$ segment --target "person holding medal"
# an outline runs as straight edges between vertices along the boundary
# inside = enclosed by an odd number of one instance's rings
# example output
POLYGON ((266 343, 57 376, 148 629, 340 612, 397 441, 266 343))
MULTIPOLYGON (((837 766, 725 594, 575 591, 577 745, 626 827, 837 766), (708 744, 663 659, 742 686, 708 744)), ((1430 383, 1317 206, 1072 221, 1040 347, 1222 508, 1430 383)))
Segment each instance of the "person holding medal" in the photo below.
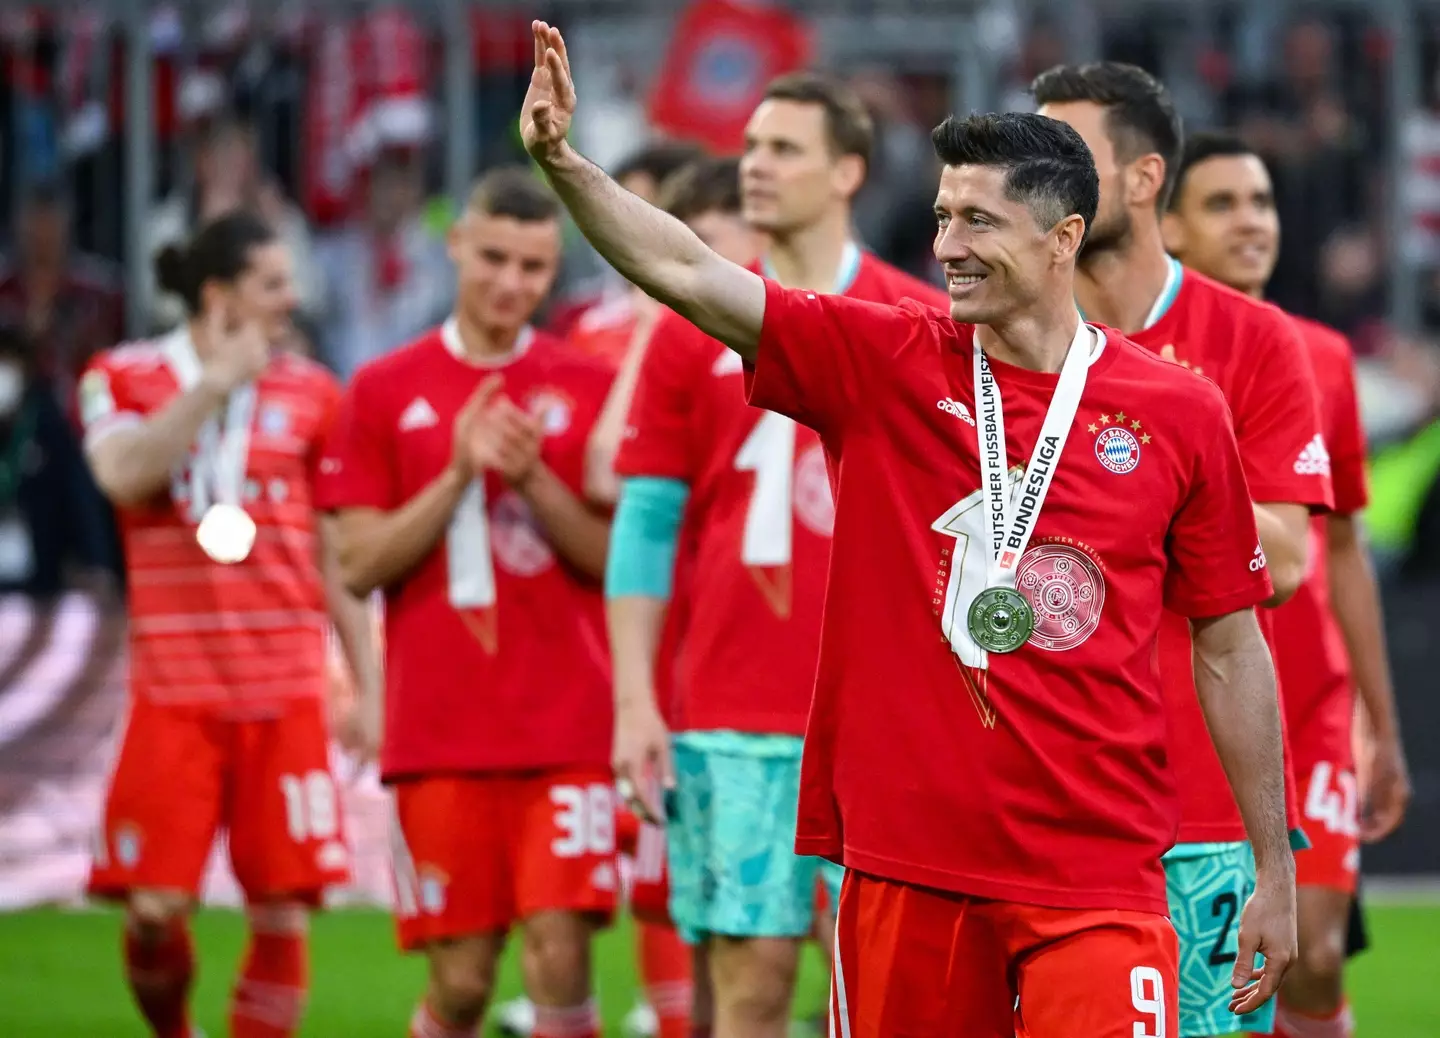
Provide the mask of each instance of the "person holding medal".
POLYGON ((230 1033, 237 1038, 266 1038, 297 1033, 306 992, 306 909, 349 874, 349 858, 329 763, 327 637, 333 620, 361 692, 343 726, 361 755, 373 755, 379 736, 379 676, 364 605, 344 591, 312 496, 322 448, 340 392, 334 379, 318 365, 277 348, 287 337, 295 301, 289 254, 268 224, 243 212, 209 222, 185 248, 170 247, 159 258, 160 281, 186 302, 188 320, 156 340, 124 344, 97 357, 78 387, 87 455, 97 483, 118 510, 129 583, 131 705, 114 769, 90 883, 92 893, 127 901, 125 962, 137 1006, 159 1038, 188 1036, 187 999, 194 966, 186 921, 218 831, 223 828, 233 870, 247 898, 250 942, 231 1005, 230 1033))
POLYGON ((1273 595, 1227 408, 1214 384, 1080 318, 1074 299, 1076 259, 1097 209, 1100 185, 1091 153, 1074 129, 1036 114, 949 118, 932 135, 941 164, 934 252, 948 273, 949 313, 908 301, 892 307, 780 284, 720 258, 680 223, 624 192, 566 141, 577 100, 561 33, 535 21, 535 68, 519 121, 525 144, 588 239, 621 274, 733 349, 745 364, 750 402, 815 428, 834 460, 836 519, 816 685, 805 736, 795 848, 847 866, 838 915, 831 1002, 836 1034, 1048 1038, 1131 1038, 1175 1033, 1178 960, 1161 862, 1180 821, 1156 656, 1163 609, 1192 618, 1198 694, 1245 819, 1262 878, 1241 916, 1233 1005, 1247 1011, 1271 998, 1295 952, 1294 860, 1287 839, 1281 735, 1273 671, 1253 608, 1273 595))

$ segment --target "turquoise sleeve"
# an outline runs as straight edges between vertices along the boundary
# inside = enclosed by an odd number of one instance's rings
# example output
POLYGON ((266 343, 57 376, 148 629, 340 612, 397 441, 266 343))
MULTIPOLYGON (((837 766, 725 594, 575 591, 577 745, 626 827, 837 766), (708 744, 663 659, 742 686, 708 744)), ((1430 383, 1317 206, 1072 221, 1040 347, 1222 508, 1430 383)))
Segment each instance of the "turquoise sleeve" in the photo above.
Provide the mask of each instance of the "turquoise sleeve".
POLYGON ((679 531, 689 490, 681 480, 653 477, 631 477, 624 480, 616 513, 612 525, 605 580, 606 598, 638 596, 668 599, 671 594, 679 531))

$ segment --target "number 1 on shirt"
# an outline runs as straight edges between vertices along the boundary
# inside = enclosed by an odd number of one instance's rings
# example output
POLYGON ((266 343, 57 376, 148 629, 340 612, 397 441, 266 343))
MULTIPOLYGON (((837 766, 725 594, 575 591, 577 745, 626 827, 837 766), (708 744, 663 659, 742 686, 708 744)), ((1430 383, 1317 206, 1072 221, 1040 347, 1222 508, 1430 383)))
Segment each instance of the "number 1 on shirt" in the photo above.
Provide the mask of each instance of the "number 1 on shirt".
POLYGON ((741 560, 753 576, 772 609, 782 618, 790 615, 792 580, 793 492, 796 428, 793 419, 765 411, 739 449, 733 464, 738 471, 755 473, 754 487, 747 511, 741 549, 741 560))
POLYGON ((446 537, 449 601, 488 654, 497 652, 496 589, 484 480, 476 479, 468 485, 450 520, 446 537))

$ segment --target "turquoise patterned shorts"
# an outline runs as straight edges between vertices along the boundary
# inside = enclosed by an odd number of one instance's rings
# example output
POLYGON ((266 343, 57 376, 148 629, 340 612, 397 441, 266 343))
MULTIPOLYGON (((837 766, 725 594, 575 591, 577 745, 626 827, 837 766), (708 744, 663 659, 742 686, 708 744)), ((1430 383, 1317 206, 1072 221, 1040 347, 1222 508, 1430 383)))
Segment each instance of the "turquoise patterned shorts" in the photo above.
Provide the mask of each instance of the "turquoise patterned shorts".
POLYGON ((671 916, 683 938, 693 944, 709 933, 737 937, 804 937, 811 931, 819 881, 825 882, 833 906, 837 904, 843 868, 821 859, 794 854, 802 740, 797 737, 726 732, 686 732, 674 737, 675 789, 667 800, 671 916))
POLYGON ((1231 978, 1237 952, 1240 915, 1255 886, 1255 858, 1248 842, 1176 845, 1164 858, 1171 920, 1179 938, 1180 964, 1180 1038, 1207 1038, 1239 1031, 1269 1035, 1274 1029, 1275 999, 1249 1015, 1237 1016, 1230 1012, 1231 978))

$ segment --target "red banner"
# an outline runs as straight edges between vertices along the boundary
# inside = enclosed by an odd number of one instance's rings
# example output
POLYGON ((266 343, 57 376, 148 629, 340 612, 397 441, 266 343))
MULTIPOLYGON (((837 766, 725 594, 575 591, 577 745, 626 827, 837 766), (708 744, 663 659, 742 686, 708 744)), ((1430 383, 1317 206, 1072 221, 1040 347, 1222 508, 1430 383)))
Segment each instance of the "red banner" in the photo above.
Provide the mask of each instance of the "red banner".
POLYGON ((737 0, 695 0, 680 18, 650 99, 649 118, 656 129, 669 136, 699 143, 719 154, 734 154, 742 150, 744 127, 769 82, 778 76, 805 66, 810 57, 810 41, 806 24, 791 12, 756 3, 737 0))

